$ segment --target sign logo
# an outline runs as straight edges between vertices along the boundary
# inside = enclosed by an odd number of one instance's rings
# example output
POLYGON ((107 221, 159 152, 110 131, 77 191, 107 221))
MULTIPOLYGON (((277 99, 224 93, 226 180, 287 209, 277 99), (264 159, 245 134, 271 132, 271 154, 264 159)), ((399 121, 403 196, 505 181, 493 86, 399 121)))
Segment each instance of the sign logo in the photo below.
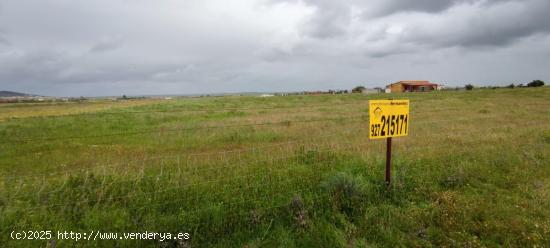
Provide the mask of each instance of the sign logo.
POLYGON ((380 118, 382 114, 382 109, 379 107, 377 107, 374 111, 374 117, 376 118, 380 118))
POLYGON ((369 100, 369 125, 370 129, 369 136, 370 139, 379 139, 383 138, 407 136, 408 134, 410 120, 409 113, 409 100, 369 100))

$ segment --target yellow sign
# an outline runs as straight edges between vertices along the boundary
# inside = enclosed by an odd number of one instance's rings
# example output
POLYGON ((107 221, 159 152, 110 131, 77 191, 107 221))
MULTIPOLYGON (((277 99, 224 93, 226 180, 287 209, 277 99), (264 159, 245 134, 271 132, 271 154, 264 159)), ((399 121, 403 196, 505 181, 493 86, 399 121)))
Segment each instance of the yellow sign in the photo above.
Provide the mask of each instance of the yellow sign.
POLYGON ((369 139, 376 139, 394 137, 407 136, 410 124, 409 109, 409 100, 369 100, 369 139))

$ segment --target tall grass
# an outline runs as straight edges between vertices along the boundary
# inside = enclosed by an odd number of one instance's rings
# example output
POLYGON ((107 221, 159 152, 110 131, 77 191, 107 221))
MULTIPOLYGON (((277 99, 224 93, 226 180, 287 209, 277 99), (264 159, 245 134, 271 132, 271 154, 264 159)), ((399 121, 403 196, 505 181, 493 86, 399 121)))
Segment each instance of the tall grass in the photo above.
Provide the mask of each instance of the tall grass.
POLYGON ((265 98, 241 97, 186 99, 159 102, 115 103, 81 103, 83 111, 63 105, 47 106, 48 114, 41 114, 44 105, 23 106, 7 105, 0 108, 19 118, 6 117, 0 125, 0 245, 7 247, 48 246, 52 241, 20 241, 9 239, 11 230, 56 230, 120 232, 189 232, 192 238, 187 241, 85 241, 55 240, 57 247, 190 247, 314 247, 427 246, 550 246, 550 112, 550 88, 541 89, 479 90, 468 92, 441 92, 426 94, 393 94, 391 98, 411 98, 411 128, 409 137, 394 139, 394 182, 389 189, 383 184, 385 142, 367 140, 367 118, 349 118, 367 115, 368 99, 387 97, 387 95, 299 96, 265 98), (327 119, 323 121, 303 122, 316 119, 327 119))

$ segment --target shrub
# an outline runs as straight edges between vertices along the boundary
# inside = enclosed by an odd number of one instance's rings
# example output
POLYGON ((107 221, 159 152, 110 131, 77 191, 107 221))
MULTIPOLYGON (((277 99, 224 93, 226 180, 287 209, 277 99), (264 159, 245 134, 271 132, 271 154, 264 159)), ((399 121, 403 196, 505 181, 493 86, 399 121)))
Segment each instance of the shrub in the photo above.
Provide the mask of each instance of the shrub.
POLYGON ((474 86, 471 84, 467 84, 466 86, 465 84, 465 89, 468 90, 473 90, 474 86))
POLYGON ((365 192, 363 183, 360 179, 349 174, 343 173, 338 173, 330 178, 322 184, 323 188, 329 192, 332 202, 334 208, 350 217, 352 216, 360 210, 364 204, 362 203, 365 196, 365 192))
POLYGON ((358 86, 352 89, 352 93, 362 93, 366 88, 363 86, 358 86))
POLYGON ((543 81, 539 80, 536 80, 532 81, 533 82, 527 84, 527 87, 540 87, 545 85, 545 83, 543 81))

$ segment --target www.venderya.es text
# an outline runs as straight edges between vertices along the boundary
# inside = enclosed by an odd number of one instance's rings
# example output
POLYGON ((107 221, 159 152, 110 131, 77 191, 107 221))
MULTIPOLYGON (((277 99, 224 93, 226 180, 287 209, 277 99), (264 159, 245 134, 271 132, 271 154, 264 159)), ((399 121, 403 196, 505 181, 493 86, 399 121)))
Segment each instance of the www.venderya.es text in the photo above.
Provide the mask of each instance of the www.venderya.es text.
POLYGON ((62 240, 72 240, 76 241, 89 240, 156 240, 162 241, 169 240, 186 240, 190 239, 190 234, 185 232, 177 233, 153 232, 146 231, 144 232, 104 232, 91 230, 87 232, 61 231, 55 231, 47 230, 45 231, 13 231, 9 234, 11 238, 17 240, 49 240, 53 239, 62 240))

